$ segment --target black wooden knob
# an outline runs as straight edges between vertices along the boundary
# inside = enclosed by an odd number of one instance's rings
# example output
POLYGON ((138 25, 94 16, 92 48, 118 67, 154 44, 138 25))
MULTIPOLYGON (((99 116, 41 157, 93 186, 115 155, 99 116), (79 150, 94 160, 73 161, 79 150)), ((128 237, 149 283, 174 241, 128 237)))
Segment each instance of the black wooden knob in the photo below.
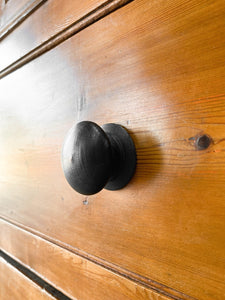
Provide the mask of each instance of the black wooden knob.
POLYGON ((89 195, 94 194, 105 188, 109 190, 117 190, 123 188, 130 180, 135 172, 136 164, 136 150, 132 139, 126 129, 119 125, 111 123, 103 125, 102 127, 98 126, 96 123, 88 121, 83 121, 73 126, 69 131, 65 139, 62 151, 62 165, 65 176, 69 184, 78 192, 85 195, 89 195))

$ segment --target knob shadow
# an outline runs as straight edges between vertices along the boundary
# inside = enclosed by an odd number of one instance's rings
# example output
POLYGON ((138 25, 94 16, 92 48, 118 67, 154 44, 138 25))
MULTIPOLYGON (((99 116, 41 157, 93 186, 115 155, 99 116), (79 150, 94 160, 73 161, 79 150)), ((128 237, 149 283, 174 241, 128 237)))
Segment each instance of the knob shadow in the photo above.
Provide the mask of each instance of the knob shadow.
POLYGON ((157 139, 153 137, 149 132, 132 131, 128 130, 128 131, 132 138, 135 144, 137 157, 137 162, 136 171, 130 183, 134 185, 138 184, 149 185, 154 180, 159 177, 162 170, 163 164, 163 159, 162 146, 157 139))

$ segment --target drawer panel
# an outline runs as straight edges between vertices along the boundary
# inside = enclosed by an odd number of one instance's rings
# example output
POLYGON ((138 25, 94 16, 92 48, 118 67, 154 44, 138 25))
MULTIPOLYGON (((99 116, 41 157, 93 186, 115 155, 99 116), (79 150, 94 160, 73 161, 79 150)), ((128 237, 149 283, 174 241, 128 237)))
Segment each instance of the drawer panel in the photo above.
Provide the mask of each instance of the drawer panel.
POLYGON ((43 279, 47 281, 56 288, 61 290, 66 295, 72 299, 87 300, 93 299, 96 300, 107 300, 111 299, 126 300, 168 300, 172 298, 166 296, 167 290, 161 291, 161 286, 155 286, 154 290, 140 284, 113 272, 112 268, 107 269, 102 266, 95 263, 70 251, 51 243, 45 239, 32 234, 25 230, 1 220, 0 222, 1 229, 0 234, 0 246, 3 250, 17 258, 23 264, 35 271, 43 279), (156 291, 164 292, 164 295, 156 291))
POLYGON ((17 12, 17 7, 12 5, 11 0, 7 4, 5 10, 2 11, 2 18, 3 23, 0 29, 0 37, 1 41, 0 52, 0 78, 13 69, 24 63, 23 61, 27 61, 27 53, 33 57, 37 56, 36 52, 44 51, 54 47, 57 43, 61 42, 70 36, 88 26, 92 23, 131 1, 129 0, 115 0, 111 1, 97 0, 83 0, 82 2, 71 0, 64 1, 50 0, 32 0, 25 3, 20 3, 20 8, 17 12), (15 9, 15 16, 8 21, 4 20, 10 8, 12 15, 12 9, 15 9), (35 8, 35 12, 31 13, 35 8))
POLYGON ((43 0, 23 0, 19 1, 13 0, 3 0, 2 2, 1 0, 0 15, 0 38, 2 37, 2 33, 3 29, 7 30, 6 29, 13 20, 15 21, 18 20, 18 16, 22 14, 22 13, 26 13, 26 11, 28 7, 37 5, 43 0))
POLYGON ((42 289, 21 273, 15 268, 8 263, 0 256, 0 296, 1 300, 38 300, 50 300, 57 299, 47 293, 44 289, 42 289))
POLYGON ((224 230, 225 154, 224 131, 225 116, 224 61, 224 1, 205 2, 199 1, 158 1, 135 1, 82 31, 50 51, 1 80, 0 86, 2 98, 1 109, 1 168, 0 187, 1 191, 0 206, 2 217, 21 224, 49 238, 62 246, 104 262, 123 269, 123 273, 134 277, 138 274, 143 282, 153 281, 170 288, 171 295, 174 289, 197 299, 220 299, 224 293, 224 275, 225 266, 223 234, 224 230), (74 122, 88 120, 101 124, 113 122, 127 127, 136 143, 138 164, 136 173, 130 184, 122 190, 113 192, 105 190, 87 198, 74 192, 68 185, 62 172, 60 160, 62 143, 68 130, 74 122), (197 138, 205 133, 213 139, 209 147, 203 151, 196 148, 197 138))

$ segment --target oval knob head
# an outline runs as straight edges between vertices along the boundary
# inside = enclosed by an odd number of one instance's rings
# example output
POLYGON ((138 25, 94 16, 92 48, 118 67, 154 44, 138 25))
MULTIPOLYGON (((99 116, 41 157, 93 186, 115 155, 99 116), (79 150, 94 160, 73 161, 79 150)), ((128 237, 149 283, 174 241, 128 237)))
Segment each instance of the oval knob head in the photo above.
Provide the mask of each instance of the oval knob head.
POLYGON ((136 152, 134 144, 129 134, 122 126, 115 124, 105 124, 102 128, 93 122, 87 121, 83 121, 72 127, 68 133, 65 139, 62 151, 62 165, 65 176, 69 184, 78 192, 85 195, 95 194, 105 187, 107 190, 117 190, 123 188, 130 180, 135 172, 136 164, 136 152))
POLYGON ((62 151, 62 165, 65 176, 69 184, 78 192, 85 195, 89 195, 97 193, 104 187, 108 180, 111 173, 112 155, 111 146, 108 138, 104 131, 95 123, 88 121, 83 121, 72 127, 68 133, 65 139, 62 151))

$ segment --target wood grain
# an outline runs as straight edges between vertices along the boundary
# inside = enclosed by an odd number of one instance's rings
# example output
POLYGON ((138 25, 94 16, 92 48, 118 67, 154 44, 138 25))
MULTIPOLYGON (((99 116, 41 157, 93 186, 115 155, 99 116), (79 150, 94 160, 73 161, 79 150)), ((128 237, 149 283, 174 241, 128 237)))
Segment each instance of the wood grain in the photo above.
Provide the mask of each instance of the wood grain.
POLYGON ((52 296, 46 293, 47 292, 36 285, 30 280, 16 269, 9 264, 0 256, 0 299, 3 300, 45 300, 56 299, 52 296))
POLYGON ((1 192, 0 209, 2 216, 51 239, 55 243, 79 253, 89 253, 93 259, 107 263, 141 277, 143 282, 152 280, 170 288, 171 295, 174 289, 195 298, 204 300, 223 299, 225 286, 224 196, 225 192, 225 138, 224 134, 225 114, 224 59, 224 18, 225 2, 219 1, 135 1, 94 24, 0 81, 1 97, 1 111, 0 188, 1 192), (65 135, 73 123, 82 120, 90 120, 100 124, 115 122, 128 128, 137 146, 138 162, 136 174, 131 183, 123 190, 112 192, 105 190, 98 194, 87 198, 77 194, 68 186, 61 170, 60 156, 61 148, 65 135), (196 138, 207 133, 213 141, 206 150, 196 150, 196 138))
POLYGON ((147 288, 118 274, 113 273, 112 270, 106 269, 88 260, 76 255, 69 251, 23 230, 4 221, 0 221, 1 226, 0 239, 0 247, 15 257, 21 263, 26 265, 47 281, 72 299, 76 299, 87 300, 91 299, 102 300, 119 299, 117 300, 138 299, 160 300, 173 299, 147 288), (25 243, 28 247, 24 247, 25 243))
POLYGON ((72 0, 69 0, 62 2, 55 0, 48 0, 42 8, 25 21, 19 28, 1 42, 0 51, 0 79, 38 56, 51 49, 71 36, 117 9, 132 1, 130 0, 110 0, 106 1, 102 0, 87 0, 80 2, 72 0), (42 23, 40 27, 40 19, 42 23))

